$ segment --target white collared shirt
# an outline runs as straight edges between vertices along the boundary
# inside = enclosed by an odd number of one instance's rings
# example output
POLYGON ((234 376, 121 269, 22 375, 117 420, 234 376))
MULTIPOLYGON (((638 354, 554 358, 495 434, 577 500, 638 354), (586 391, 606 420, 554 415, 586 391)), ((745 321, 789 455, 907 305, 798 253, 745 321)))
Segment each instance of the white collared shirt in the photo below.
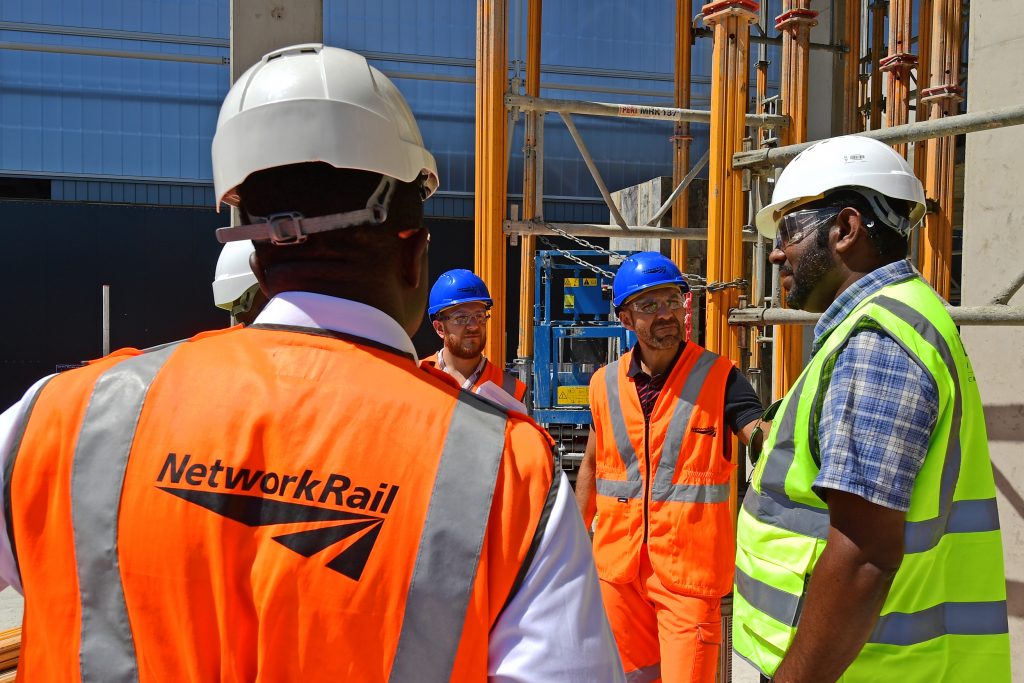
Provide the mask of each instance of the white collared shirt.
MULTIPOLYGON (((488 679, 505 683, 546 682, 597 683, 625 681, 623 669, 603 606, 590 544, 565 474, 560 474, 559 489, 542 537, 522 584, 503 612, 489 635, 488 679)), ((287 292, 274 297, 256 319, 255 323, 325 329, 361 337, 396 349, 417 359, 415 349, 407 333, 395 320, 377 309, 354 301, 305 292, 287 292)), ((21 400, 0 415, 0 589, 7 584, 22 592, 6 528, 2 498, 4 465, 29 406, 45 380, 40 380, 29 389, 21 400)))

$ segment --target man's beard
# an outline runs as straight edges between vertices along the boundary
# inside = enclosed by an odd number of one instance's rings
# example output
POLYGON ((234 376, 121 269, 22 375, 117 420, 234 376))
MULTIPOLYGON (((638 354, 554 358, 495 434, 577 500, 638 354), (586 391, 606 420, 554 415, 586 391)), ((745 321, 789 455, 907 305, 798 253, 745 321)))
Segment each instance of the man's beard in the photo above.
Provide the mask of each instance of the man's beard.
POLYGON ((681 342, 682 336, 681 328, 677 321, 673 320, 669 322, 657 323, 641 333, 638 329, 637 333, 645 345, 658 350, 674 348, 681 342))
POLYGON ((447 336, 445 340, 445 347, 449 353, 458 358, 466 360, 470 360, 476 358, 481 355, 486 339, 486 334, 482 332, 478 338, 465 339, 460 343, 456 342, 452 336, 447 336))
POLYGON ((799 259, 791 273, 793 280, 793 287, 786 294, 787 307, 803 310, 812 294, 826 278, 833 267, 831 255, 828 249, 815 242, 799 259))

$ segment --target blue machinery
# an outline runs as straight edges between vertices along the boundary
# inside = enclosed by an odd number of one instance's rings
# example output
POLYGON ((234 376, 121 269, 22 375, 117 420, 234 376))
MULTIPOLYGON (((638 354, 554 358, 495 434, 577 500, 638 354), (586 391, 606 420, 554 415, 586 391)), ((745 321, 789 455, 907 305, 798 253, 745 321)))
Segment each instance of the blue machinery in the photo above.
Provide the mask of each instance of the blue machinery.
POLYGON ((599 251, 581 250, 569 251, 543 250, 536 253, 536 298, 534 308, 534 352, 532 368, 525 366, 530 380, 532 417, 550 432, 558 444, 558 458, 564 470, 575 470, 582 458, 592 417, 589 408, 589 381, 598 368, 616 359, 634 343, 635 335, 624 328, 614 316, 611 301, 611 276, 629 252, 615 252, 613 257, 599 251))

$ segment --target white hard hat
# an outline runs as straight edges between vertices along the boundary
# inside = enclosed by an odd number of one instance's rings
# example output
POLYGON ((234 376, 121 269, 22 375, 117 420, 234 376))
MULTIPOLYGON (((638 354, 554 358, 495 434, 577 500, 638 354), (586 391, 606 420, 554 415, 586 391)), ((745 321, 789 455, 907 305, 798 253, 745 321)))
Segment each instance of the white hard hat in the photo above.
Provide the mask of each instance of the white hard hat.
POLYGON ((212 147, 213 176, 218 210, 222 201, 236 207, 239 200, 235 190, 251 173, 276 167, 307 162, 325 162, 337 168, 370 171, 408 183, 425 174, 425 196, 431 195, 439 185, 434 157, 426 150, 412 112, 394 84, 360 55, 350 51, 316 44, 303 44, 272 51, 250 68, 233 84, 221 108, 212 147))
POLYGON ((214 300, 216 306, 230 311, 237 307, 241 298, 251 289, 258 286, 257 278, 251 269, 249 257, 254 251, 253 241, 245 240, 226 243, 223 247, 217 262, 215 273, 215 279, 212 284, 214 300))
POLYGON ((790 209, 823 197, 826 192, 842 188, 858 191, 868 199, 881 221, 905 235, 920 222, 926 211, 925 197, 922 185, 905 159, 885 143, 861 136, 845 136, 821 141, 801 152, 782 172, 775 184, 771 203, 757 213, 755 221, 758 232, 772 240, 775 236, 782 216, 790 209), (877 196, 908 201, 911 206, 909 221, 894 215, 884 200, 877 196))

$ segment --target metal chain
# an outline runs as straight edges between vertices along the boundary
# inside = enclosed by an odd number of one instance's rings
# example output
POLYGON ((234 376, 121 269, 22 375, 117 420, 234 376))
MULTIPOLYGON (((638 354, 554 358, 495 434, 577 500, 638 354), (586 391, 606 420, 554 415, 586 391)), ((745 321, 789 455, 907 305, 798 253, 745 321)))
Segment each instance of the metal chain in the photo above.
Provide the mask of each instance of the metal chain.
MULTIPOLYGON (((709 282, 703 277, 696 274, 682 273, 694 293, 702 293, 720 291, 730 288, 745 288, 750 284, 747 280, 740 278, 726 282, 709 282)), ((610 280, 614 278, 614 274, 582 259, 565 250, 561 249, 549 240, 539 235, 538 240, 546 247, 557 252, 568 260, 591 270, 610 280)), ((621 256, 621 255, 589 242, 581 237, 573 235, 549 223, 544 225, 560 236, 569 240, 585 248, 609 257, 621 256)))

